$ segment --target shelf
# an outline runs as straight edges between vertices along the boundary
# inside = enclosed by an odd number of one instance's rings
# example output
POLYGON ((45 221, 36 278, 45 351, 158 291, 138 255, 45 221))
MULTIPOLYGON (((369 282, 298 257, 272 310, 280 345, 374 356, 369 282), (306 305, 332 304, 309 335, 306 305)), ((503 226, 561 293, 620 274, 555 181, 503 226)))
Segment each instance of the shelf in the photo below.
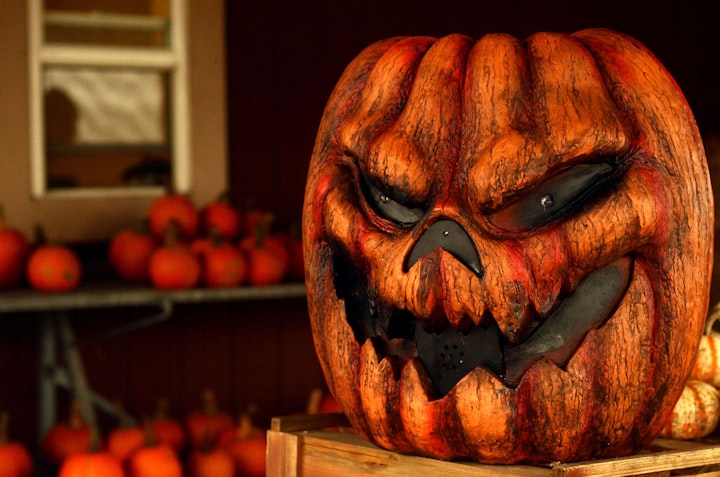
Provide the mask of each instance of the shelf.
POLYGON ((150 287, 135 286, 117 282, 90 282, 71 292, 59 293, 41 292, 29 289, 20 289, 0 292, 0 313, 27 312, 132 306, 158 305, 166 302, 175 303, 201 303, 219 301, 263 300, 305 297, 305 287, 303 283, 289 283, 267 286, 248 286, 228 288, 209 288, 199 287, 187 290, 161 290, 150 287))
POLYGON ((173 305, 179 304, 230 301, 296 299, 305 299, 305 287, 303 283, 288 283, 266 286, 247 286, 228 288, 212 288, 200 287, 184 290, 161 290, 147 286, 136 286, 116 281, 89 280, 79 288, 70 292, 58 293, 42 292, 27 288, 4 291, 0 291, 0 314, 35 312, 39 317, 38 336, 39 351, 38 370, 39 396, 38 403, 38 440, 56 421, 56 387, 69 388, 81 407, 84 419, 89 423, 97 423, 96 406, 112 415, 116 410, 110 401, 92 390, 87 379, 82 358, 69 317, 69 312, 74 310, 142 306, 159 306, 159 312, 147 317, 130 321, 123 325, 107 331, 94 340, 104 339, 150 326, 170 318, 173 313, 173 305), (58 353, 64 357, 63 362, 58 363, 58 353))

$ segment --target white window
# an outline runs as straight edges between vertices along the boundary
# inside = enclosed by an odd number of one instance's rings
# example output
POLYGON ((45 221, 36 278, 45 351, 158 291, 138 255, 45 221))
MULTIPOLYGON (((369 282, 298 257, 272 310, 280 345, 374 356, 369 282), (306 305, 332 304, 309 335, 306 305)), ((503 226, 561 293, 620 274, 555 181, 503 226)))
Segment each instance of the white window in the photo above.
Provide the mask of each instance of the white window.
POLYGON ((187 52, 186 0, 146 0, 127 2, 100 0, 29 0, 30 133, 31 191, 34 198, 133 196, 156 195, 169 189, 186 194, 191 188, 190 131, 187 52))

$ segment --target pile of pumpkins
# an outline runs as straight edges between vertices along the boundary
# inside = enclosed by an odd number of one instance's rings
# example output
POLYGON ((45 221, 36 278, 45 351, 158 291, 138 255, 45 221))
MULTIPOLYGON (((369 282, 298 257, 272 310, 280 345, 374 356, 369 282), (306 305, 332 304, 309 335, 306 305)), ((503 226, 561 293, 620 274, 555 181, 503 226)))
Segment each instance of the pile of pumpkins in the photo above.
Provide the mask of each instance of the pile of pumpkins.
POLYGON ((213 287, 254 286, 272 285, 286 281, 300 281, 304 279, 304 270, 301 239, 293 234, 275 232, 272 227, 274 217, 271 212, 260 210, 241 211, 221 196, 200 209, 187 197, 177 194, 168 194, 158 198, 149 206, 145 230, 125 229, 117 232, 111 239, 108 251, 109 262, 119 277, 128 282, 138 284, 150 284, 160 289, 187 289, 199 286, 213 287))
MULTIPOLYGON (((39 461, 60 477, 263 477, 266 473, 266 431, 253 423, 252 416, 256 410, 251 406, 236 419, 219 407, 212 390, 205 390, 202 395, 202 405, 179 419, 169 416, 167 400, 160 399, 151 416, 138 423, 128 418, 118 406, 118 424, 101 436, 98 429, 84 422, 78 403, 73 403, 67 420, 58 422, 45 432, 40 442, 39 461)), ((7 438, 7 413, 0 420, 0 477, 30 477, 36 469, 27 446, 7 438)), ((306 412, 339 412, 339 407, 331 394, 318 388, 311 392, 306 412)))
POLYGON ((717 330, 718 320, 720 320, 720 302, 711 311, 707 320, 705 331, 701 339, 695 363, 689 379, 680 397, 676 403, 661 432, 659 437, 688 440, 701 438, 710 435, 717 429, 720 417, 720 334, 717 330))
MULTIPOLYGON (((119 278, 132 284, 151 285, 161 289, 186 289, 202 286, 210 287, 257 286, 278 284, 284 281, 302 281, 304 277, 302 244, 299 235, 273 230, 274 215, 269 211, 257 209, 244 211, 232 205, 224 194, 200 208, 184 195, 169 193, 154 200, 149 206, 146 222, 136 228, 119 230, 109 239, 107 259, 119 278)), ((46 292, 67 292, 79 287, 83 274, 82 263, 74 249, 65 244, 49 242, 43 238, 40 227, 36 243, 31 243, 21 231, 7 224, 0 207, 0 289, 16 288, 26 283, 33 289, 46 292)))

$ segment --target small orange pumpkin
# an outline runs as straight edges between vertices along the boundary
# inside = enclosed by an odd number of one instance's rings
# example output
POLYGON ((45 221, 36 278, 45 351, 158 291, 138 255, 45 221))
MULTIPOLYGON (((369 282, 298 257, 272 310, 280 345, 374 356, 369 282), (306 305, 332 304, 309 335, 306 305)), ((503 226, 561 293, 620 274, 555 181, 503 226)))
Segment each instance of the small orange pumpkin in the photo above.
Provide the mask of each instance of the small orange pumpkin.
POLYGON ((218 404, 216 396, 213 390, 209 389, 205 389, 202 393, 201 398, 201 407, 188 413, 185 418, 185 426, 187 430, 189 444, 193 448, 198 448, 205 442, 216 443, 219 436, 225 431, 234 427, 234 420, 228 413, 222 410, 218 404))
POLYGON ((0 415, 0 477, 30 477, 34 469, 34 466, 28 448, 23 444, 19 442, 10 440, 9 435, 9 415, 5 410, 0 415))
POLYGON ((169 402, 167 398, 160 398, 157 402, 150 423, 157 438, 158 442, 168 444, 179 454, 183 451, 187 443, 187 439, 185 431, 180 422, 169 415, 169 402))
POLYGON ((26 272, 29 283, 36 290, 47 292, 65 292, 73 290, 80 284, 82 273, 82 266, 75 252, 65 245, 57 244, 42 244, 32 251, 27 263, 26 272))
POLYGON ((179 289, 189 289, 194 287, 200 282, 201 274, 201 265, 199 259, 184 242, 179 241, 173 227, 167 230, 164 244, 153 251, 150 257, 148 266, 151 283, 157 288, 166 290, 179 289))
POLYGON ((225 193, 213 201, 207 204, 200 212, 201 216, 202 229, 206 236, 216 232, 227 241, 236 239, 239 235, 242 228, 242 216, 239 210, 230 203, 229 196, 225 193))
POLYGON ((677 439, 695 439, 705 437, 714 432, 720 419, 720 392, 711 384, 696 380, 689 380, 686 385, 679 399, 676 403, 664 426, 659 434, 660 437, 667 437, 677 439))
POLYGON ((179 227, 179 233, 184 238, 189 238, 193 237, 197 234, 200 220, 199 212, 194 204, 188 197, 178 194, 173 193, 159 197, 153 201, 148 210, 148 219, 151 232, 158 238, 163 238, 174 221, 179 227))
POLYGON ((105 451, 93 451, 74 454, 68 457, 63 463, 57 477, 125 477, 125 473, 121 464, 115 456, 105 451))
POLYGON ((84 450, 70 454, 63 461, 59 470, 58 477, 126 477, 121 463, 115 456, 103 449, 100 444, 100 438, 98 430, 94 427, 90 429, 90 435, 88 445, 84 450))
POLYGON ((119 277, 131 283, 141 284, 145 284, 149 282, 149 263, 150 257, 158 245, 154 237, 147 233, 130 229, 118 231, 112 238, 109 245, 108 252, 109 262, 119 277))
POLYGON ((205 285, 211 288, 231 287, 241 285, 246 281, 248 273, 248 259, 243 251, 221 238, 216 236, 211 238, 210 243, 201 251, 203 281, 205 285))
POLYGON ((145 432, 143 426, 139 425, 127 414, 122 405, 118 404, 116 407, 116 411, 119 416, 119 421, 117 426, 109 432, 106 441, 106 450, 116 457, 120 462, 125 463, 133 452, 145 443, 145 432))
POLYGON ((254 232, 250 235, 245 236, 239 243, 240 249, 244 251, 247 257, 248 265, 248 272, 247 283, 253 286, 259 286, 276 284, 282 282, 288 273, 290 262, 290 253, 283 241, 279 236, 272 233, 273 214, 268 213, 254 221, 254 232))
POLYGON ((263 477, 266 472, 266 451, 267 445, 266 432, 253 425, 251 411, 241 413, 235 428, 226 430, 219 438, 217 445, 232 457, 238 477, 263 477))
POLYGON ((69 416, 67 420, 56 423, 43 434, 40 444, 41 452, 44 458, 54 465, 59 466, 69 455, 86 452, 90 448, 91 440, 91 428, 83 419, 79 403, 73 402, 71 405, 69 416))
POLYGON ((235 474, 235 466, 233 460, 229 454, 217 446, 217 443, 210 442, 210 435, 206 434, 207 440, 199 447, 191 450, 187 457, 187 467, 188 477, 233 477, 235 474))
POLYGON ((145 441, 143 445, 132 453, 126 463, 127 477, 183 477, 183 473, 182 464, 179 457, 170 445, 158 442, 157 437, 154 433, 154 429, 147 421, 144 426, 145 434, 145 441))
POLYGON ((30 250, 29 242, 23 233, 16 229, 11 227, 6 223, 4 209, 0 204, 0 288, 11 288, 20 285, 24 276, 26 263, 30 250))

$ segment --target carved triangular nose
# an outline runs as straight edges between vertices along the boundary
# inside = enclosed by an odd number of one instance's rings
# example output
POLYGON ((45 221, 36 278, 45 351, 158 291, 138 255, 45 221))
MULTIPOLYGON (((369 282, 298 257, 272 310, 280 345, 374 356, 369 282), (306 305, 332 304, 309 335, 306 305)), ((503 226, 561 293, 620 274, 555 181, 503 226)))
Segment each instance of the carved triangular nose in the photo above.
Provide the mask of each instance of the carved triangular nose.
POLYGON ((450 220, 445 219, 437 221, 433 224, 422 234, 413 247, 407 259, 405 267, 405 271, 409 270, 417 261, 439 247, 443 249, 452 255, 471 270, 478 276, 482 276, 483 271, 480 259, 472 240, 465 230, 456 222, 450 220))

